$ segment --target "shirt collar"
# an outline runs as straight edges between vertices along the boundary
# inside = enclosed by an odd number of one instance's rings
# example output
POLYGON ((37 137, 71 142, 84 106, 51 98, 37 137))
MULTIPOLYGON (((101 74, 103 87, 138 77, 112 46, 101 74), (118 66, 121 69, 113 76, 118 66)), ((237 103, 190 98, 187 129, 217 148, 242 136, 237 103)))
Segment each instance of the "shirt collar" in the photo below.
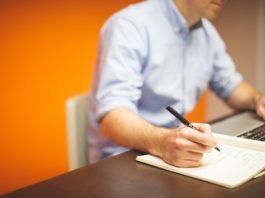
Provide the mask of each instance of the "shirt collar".
POLYGON ((161 3, 164 9, 165 14, 171 24, 176 32, 187 31, 192 31, 203 26, 203 24, 202 20, 201 20, 190 28, 189 25, 187 21, 180 12, 179 10, 173 1, 174 0, 160 0, 161 3))
POLYGON ((203 23, 202 18, 201 20, 197 22, 197 23, 190 27, 190 31, 192 31, 199 28, 203 26, 203 23))

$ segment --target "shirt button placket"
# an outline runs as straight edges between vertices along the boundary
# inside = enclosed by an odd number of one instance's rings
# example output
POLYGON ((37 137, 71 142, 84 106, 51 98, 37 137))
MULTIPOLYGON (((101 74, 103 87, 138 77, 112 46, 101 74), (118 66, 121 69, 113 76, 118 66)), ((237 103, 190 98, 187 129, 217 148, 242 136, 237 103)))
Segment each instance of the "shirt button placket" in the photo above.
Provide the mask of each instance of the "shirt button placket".
POLYGON ((189 97, 187 97, 187 86, 188 84, 187 79, 188 81, 187 77, 186 72, 187 74, 187 66, 188 62, 187 57, 187 47, 189 35, 189 31, 187 29, 183 29, 181 36, 182 36, 183 42, 183 52, 182 57, 183 61, 182 68, 183 73, 182 78, 183 78, 182 81, 182 114, 186 113, 187 106, 189 103, 189 97))

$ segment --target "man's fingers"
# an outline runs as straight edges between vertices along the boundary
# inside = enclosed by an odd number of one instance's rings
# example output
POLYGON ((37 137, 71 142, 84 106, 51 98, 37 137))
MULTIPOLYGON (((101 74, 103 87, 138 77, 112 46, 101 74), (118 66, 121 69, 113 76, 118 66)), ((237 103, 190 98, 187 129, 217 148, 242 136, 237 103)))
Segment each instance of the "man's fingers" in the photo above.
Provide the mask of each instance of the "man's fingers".
POLYGON ((197 161, 184 159, 180 159, 175 161, 174 161, 172 165, 179 167, 196 167, 201 166, 202 162, 201 164, 201 161, 197 161))
POLYGON ((203 145, 202 144, 191 141, 189 139, 185 138, 179 138, 177 139, 176 140, 176 149, 179 150, 183 151, 184 152, 193 152, 200 153, 202 154, 210 151, 212 147, 203 145))
POLYGON ((183 156, 183 159, 188 160, 201 161, 203 157, 203 153, 191 152, 189 151, 185 153, 185 156, 183 156))
POLYGON ((192 123, 193 127, 194 125, 198 131, 210 134, 211 132, 211 126, 208 124, 196 123, 192 123))
POLYGON ((216 146, 217 142, 217 141, 211 134, 203 133, 197 131, 193 129, 187 128, 183 128, 181 132, 181 135, 185 138, 193 142, 206 146, 212 147, 216 146))
POLYGON ((265 120, 265 106, 259 106, 256 111, 257 111, 257 114, 262 118, 265 120))
POLYGON ((262 95, 259 97, 258 98, 256 106, 256 113, 265 120, 265 95, 262 95))

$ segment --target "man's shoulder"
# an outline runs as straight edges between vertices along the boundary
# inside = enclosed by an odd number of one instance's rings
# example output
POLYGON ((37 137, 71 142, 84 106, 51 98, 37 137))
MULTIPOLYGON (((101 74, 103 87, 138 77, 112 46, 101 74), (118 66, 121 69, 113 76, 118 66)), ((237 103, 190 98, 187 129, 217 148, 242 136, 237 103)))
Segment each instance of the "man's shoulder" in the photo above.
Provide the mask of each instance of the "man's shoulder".
POLYGON ((127 20, 137 24, 141 24, 148 23, 153 20, 156 16, 159 11, 160 13, 159 0, 149 0, 147 1, 143 1, 133 4, 129 5, 126 7, 120 10, 115 13, 106 21, 105 25, 110 23, 114 23, 120 20, 127 20))
POLYGON ((132 4, 124 8, 115 14, 116 15, 118 15, 130 17, 137 17, 141 16, 143 17, 151 15, 156 13, 160 8, 159 0, 144 0, 146 1, 137 2, 139 3, 132 4))

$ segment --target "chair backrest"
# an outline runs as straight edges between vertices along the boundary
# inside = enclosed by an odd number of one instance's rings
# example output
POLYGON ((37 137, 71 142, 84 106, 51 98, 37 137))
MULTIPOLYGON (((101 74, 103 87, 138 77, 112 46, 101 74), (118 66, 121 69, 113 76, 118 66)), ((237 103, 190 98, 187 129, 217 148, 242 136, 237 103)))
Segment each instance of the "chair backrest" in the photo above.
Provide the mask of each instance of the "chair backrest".
POLYGON ((89 94, 81 94, 70 98, 66 100, 65 106, 66 110, 67 137, 68 145, 68 157, 69 171, 83 166, 88 164, 88 147, 87 143, 88 137, 88 121, 89 99, 89 94))

